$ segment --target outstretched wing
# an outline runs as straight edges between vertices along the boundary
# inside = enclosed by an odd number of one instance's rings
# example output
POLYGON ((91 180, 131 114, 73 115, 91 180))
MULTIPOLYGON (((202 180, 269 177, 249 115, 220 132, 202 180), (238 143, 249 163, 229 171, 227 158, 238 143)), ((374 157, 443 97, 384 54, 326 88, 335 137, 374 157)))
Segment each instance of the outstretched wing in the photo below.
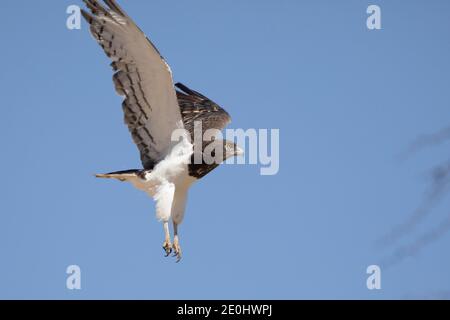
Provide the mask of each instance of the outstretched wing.
POLYGON ((202 122, 202 134, 209 129, 223 130, 231 121, 231 117, 225 110, 205 96, 191 89, 180 83, 174 84, 179 90, 176 92, 181 113, 185 129, 191 134, 191 139, 194 139, 194 128, 196 120, 202 122))
POLYGON ((173 83, 170 69, 156 48, 144 34, 120 7, 112 0, 103 0, 104 4, 96 0, 83 0, 89 9, 91 13, 82 10, 82 14, 89 24, 91 33, 112 61, 111 65, 115 72, 113 79, 117 93, 126 97, 122 105, 124 113, 124 118, 134 141, 140 152, 141 160, 145 169, 150 169, 167 155, 173 145, 171 138, 173 130, 183 127, 182 119, 173 83))

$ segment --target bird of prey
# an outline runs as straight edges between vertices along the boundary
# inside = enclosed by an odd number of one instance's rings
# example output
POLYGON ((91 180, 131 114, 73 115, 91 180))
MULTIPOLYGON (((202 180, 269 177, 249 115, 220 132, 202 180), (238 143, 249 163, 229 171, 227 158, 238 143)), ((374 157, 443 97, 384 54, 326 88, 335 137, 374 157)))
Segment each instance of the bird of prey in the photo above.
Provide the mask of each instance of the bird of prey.
POLYGON ((174 85, 170 68, 157 49, 119 5, 113 0, 83 0, 88 10, 80 10, 83 16, 89 24, 91 33, 106 54, 112 61, 111 65, 114 71, 113 80, 117 93, 124 97, 123 104, 124 120, 139 151, 143 168, 95 175, 100 178, 110 178, 130 182, 134 187, 147 193, 156 201, 156 217, 162 222, 165 234, 163 246, 167 257, 172 251, 178 262, 181 258, 181 250, 179 241, 178 228, 183 219, 189 187, 197 180, 205 176, 227 158, 240 155, 244 152, 232 141, 213 139, 195 144, 194 133, 197 121, 201 123, 201 134, 209 129, 222 130, 231 120, 229 114, 212 100, 180 83, 174 85), (199 152, 203 156, 206 149, 211 150, 219 150, 220 161, 205 161, 202 156, 199 161, 194 161, 199 152), (172 221, 174 237, 172 243, 169 230, 169 221, 172 221), (172 138, 174 132, 179 132, 176 139, 172 138))

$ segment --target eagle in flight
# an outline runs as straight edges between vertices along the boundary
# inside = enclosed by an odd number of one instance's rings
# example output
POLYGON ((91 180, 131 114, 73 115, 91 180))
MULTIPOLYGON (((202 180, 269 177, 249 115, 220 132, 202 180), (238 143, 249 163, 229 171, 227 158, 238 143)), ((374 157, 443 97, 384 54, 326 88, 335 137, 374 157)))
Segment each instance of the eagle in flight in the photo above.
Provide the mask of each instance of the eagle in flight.
POLYGON ((143 169, 128 170, 95 175, 100 178, 110 178, 130 182, 134 187, 147 193, 156 201, 156 217, 162 222, 165 234, 163 246, 167 257, 172 251, 178 262, 181 258, 181 250, 179 241, 178 228, 183 219, 189 186, 210 172, 227 158, 243 154, 242 150, 233 142, 214 139, 207 141, 201 140, 200 145, 195 145, 194 132, 197 122, 201 123, 201 135, 208 129, 222 130, 231 120, 229 114, 218 105, 203 95, 179 83, 174 85, 170 68, 157 49, 121 7, 113 0, 82 0, 90 11, 80 10, 83 16, 89 24, 92 35, 112 61, 111 65, 114 71, 113 81, 118 94, 124 97, 123 104, 124 120, 139 151, 143 169), (219 161, 205 161, 204 156, 207 150, 218 150, 219 161), (173 224, 173 244, 170 236, 169 225, 170 220, 173 224))

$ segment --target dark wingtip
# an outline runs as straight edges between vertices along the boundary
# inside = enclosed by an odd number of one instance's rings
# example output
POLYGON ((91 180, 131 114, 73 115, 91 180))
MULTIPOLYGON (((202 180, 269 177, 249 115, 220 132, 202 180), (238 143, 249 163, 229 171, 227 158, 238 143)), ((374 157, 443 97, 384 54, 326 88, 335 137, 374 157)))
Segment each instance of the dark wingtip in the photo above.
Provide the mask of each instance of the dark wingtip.
POLYGON ((108 7, 117 13, 123 16, 124 17, 126 17, 126 14, 124 10, 119 6, 115 0, 104 0, 104 1, 108 7))
POLYGON ((91 16, 88 12, 83 9, 81 9, 81 14, 86 21, 90 24, 92 24, 93 20, 94 20, 93 16, 91 16))
POLYGON ((179 89, 185 93, 190 93, 188 92, 192 91, 183 84, 179 82, 177 82, 176 84, 175 82, 175 87, 179 89))
POLYGON ((197 96, 198 97, 202 99, 210 100, 205 96, 196 91, 193 90, 189 88, 185 85, 179 82, 178 81, 175 85, 175 87, 176 87, 185 93, 189 95, 197 96))

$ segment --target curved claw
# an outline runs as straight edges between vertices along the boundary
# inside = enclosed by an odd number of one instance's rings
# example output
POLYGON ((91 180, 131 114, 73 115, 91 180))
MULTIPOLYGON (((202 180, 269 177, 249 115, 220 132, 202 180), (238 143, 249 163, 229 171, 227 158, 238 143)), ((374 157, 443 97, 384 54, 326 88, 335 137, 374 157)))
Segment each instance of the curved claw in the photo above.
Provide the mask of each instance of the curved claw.
POLYGON ((168 241, 164 242, 163 246, 163 250, 164 249, 166 253, 165 257, 168 257, 172 251, 172 244, 171 246, 170 242, 166 242, 168 241))
POLYGON ((182 256, 181 253, 181 249, 178 243, 174 243, 173 249, 174 249, 173 257, 174 257, 178 258, 176 260, 177 263, 180 262, 182 256))

